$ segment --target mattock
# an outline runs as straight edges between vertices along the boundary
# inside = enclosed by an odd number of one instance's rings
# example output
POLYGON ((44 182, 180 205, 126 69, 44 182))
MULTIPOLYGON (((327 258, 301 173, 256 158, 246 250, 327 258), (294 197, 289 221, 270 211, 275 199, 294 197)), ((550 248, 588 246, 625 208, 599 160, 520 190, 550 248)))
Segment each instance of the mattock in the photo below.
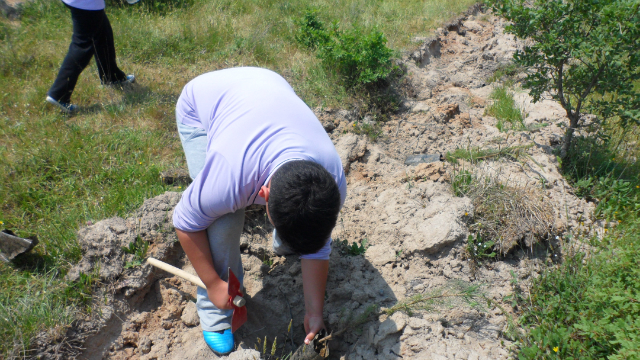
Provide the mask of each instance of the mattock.
POLYGON ((231 329, 233 333, 247 321, 247 310, 245 306, 246 301, 242 296, 244 295, 240 290, 240 284, 234 273, 232 272, 231 268, 228 268, 228 288, 229 300, 234 310, 232 317, 232 325, 231 329))
MULTIPOLYGON (((229 302, 233 309, 233 312, 231 324, 232 325, 231 329, 233 333, 247 321, 247 310, 245 306, 246 302, 240 289, 240 282, 230 268, 228 270, 228 288, 229 302)), ((193 275, 157 259, 151 257, 146 261, 150 264, 167 272, 180 277, 206 290, 206 287, 199 277, 193 275)))

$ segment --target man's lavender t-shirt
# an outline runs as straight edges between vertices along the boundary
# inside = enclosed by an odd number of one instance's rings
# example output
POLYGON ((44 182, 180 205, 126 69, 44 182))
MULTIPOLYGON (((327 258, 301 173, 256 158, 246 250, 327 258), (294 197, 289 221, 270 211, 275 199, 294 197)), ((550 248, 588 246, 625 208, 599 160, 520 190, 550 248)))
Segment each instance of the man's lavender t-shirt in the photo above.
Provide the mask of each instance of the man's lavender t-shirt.
MULTIPOLYGON (((204 230, 220 217, 252 204, 265 204, 264 199, 258 196, 261 186, 265 185, 278 167, 287 161, 297 159, 308 160, 318 163, 334 176, 340 190, 342 204, 346 196, 346 180, 340 159, 330 139, 311 110, 295 93, 286 80, 276 73, 266 69, 246 67, 228 69, 206 73, 192 80, 185 86, 176 106, 176 117, 185 125, 206 129, 208 142, 204 167, 184 193, 174 212, 173 221, 176 228, 188 232, 204 230)), ((302 258, 328 258, 328 241, 327 246, 316 255, 309 255, 302 258)))

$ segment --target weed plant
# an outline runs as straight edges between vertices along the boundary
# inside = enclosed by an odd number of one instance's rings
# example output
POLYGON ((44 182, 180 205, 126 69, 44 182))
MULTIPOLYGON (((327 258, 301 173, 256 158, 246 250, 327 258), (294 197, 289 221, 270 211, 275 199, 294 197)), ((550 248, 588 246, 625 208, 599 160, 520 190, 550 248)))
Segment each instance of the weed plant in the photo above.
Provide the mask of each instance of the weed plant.
POLYGON ((505 85, 502 85, 495 87, 489 97, 494 101, 486 108, 485 113, 496 118, 497 122, 496 126, 502 133, 511 130, 521 131, 527 129, 524 122, 526 115, 522 109, 517 105, 513 96, 513 92, 505 85))
POLYGON ((122 247, 122 251, 126 254, 133 255, 133 259, 126 262, 125 268, 129 268, 142 265, 142 264, 146 257, 149 244, 149 242, 145 241, 138 235, 134 241, 130 243, 128 247, 122 247))
POLYGON ((482 238, 481 234, 477 234, 468 236, 467 243, 466 252, 469 257, 472 257, 475 263, 480 263, 486 259, 492 259, 496 257, 496 253, 494 249, 495 242, 487 240, 482 238))
MULTIPOLYGON (((38 235, 41 244, 31 253, 9 264, 0 264, 0 358, 28 357, 35 334, 45 330, 63 333, 90 296, 91 276, 78 283, 64 281, 64 275, 80 258, 81 252, 76 240, 76 231, 88 223, 114 216, 126 216, 146 199, 174 189, 159 182, 159 172, 184 165, 180 144, 175 132, 174 106, 183 85, 198 74, 233 66, 262 66, 283 74, 309 106, 348 107, 362 102, 346 90, 333 70, 323 66, 321 60, 295 40, 297 28, 293 20, 301 18, 313 4, 328 24, 340 23, 345 34, 353 34, 358 23, 359 34, 369 34, 375 29, 388 37, 387 48, 406 50, 412 37, 426 35, 447 19, 465 10, 474 0, 439 1, 395 0, 382 2, 342 1, 234 2, 223 0, 146 0, 132 6, 117 0, 108 0, 106 10, 113 27, 119 64, 124 71, 137 74, 138 84, 123 90, 100 87, 94 64, 81 74, 72 100, 81 107, 75 117, 66 117, 44 103, 45 93, 55 78, 71 36, 71 19, 67 8, 60 1, 34 0, 24 4, 21 20, 13 21, 0 18, 0 115, 0 225, 13 230, 20 236, 38 235)), ((373 36, 371 42, 382 40, 373 36)))

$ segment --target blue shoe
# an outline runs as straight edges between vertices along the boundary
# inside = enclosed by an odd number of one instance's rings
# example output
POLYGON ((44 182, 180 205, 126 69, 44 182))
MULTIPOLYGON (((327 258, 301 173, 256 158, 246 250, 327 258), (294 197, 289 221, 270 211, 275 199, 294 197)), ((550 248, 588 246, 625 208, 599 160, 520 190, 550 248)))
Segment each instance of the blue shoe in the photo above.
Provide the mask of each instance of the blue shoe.
POLYGON ((68 114, 70 114, 76 111, 77 111, 78 107, 75 105, 68 103, 58 101, 47 95, 46 100, 48 102, 59 107, 62 111, 68 114))
POLYGON ((209 347, 215 354, 220 356, 229 354, 233 351, 234 347, 234 338, 231 329, 227 329, 223 331, 203 331, 204 340, 209 347))

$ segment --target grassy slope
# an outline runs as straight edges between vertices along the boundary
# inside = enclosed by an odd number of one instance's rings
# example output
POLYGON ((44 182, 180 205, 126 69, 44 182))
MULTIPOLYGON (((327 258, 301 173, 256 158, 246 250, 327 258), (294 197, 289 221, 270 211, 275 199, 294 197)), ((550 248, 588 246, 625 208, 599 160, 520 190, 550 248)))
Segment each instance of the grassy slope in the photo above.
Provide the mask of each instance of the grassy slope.
POLYGON ((184 83, 199 74, 221 68, 245 65, 271 68, 286 76, 303 99, 311 106, 348 106, 352 98, 309 52, 299 48, 294 39, 294 20, 310 7, 317 8, 324 21, 339 21, 342 27, 357 24, 366 28, 377 27, 387 35, 390 47, 399 50, 408 48, 412 37, 428 34, 436 25, 461 12, 476 1, 409 0, 375 1, 320 0, 264 1, 196 0, 182 1, 146 0, 134 6, 108 1, 108 14, 114 30, 120 68, 138 77, 138 85, 132 90, 122 91, 100 87, 94 64, 82 73, 72 99, 82 107, 80 114, 69 119, 43 103, 44 97, 56 74, 70 39, 71 19, 67 9, 58 1, 36 0, 27 5, 21 22, 0 21, 0 195, 0 226, 12 229, 22 236, 37 234, 41 242, 34 254, 11 265, 0 264, 0 356, 20 353, 28 347, 34 334, 46 328, 61 332, 87 297, 91 281, 70 285, 61 277, 81 255, 75 237, 76 230, 88 221, 95 221, 115 215, 124 216, 144 200, 169 189, 157 181, 160 170, 182 163, 179 141, 175 133, 173 107, 184 83))
POLYGON ((603 238, 587 238, 588 229, 582 228, 576 229, 576 236, 584 243, 591 244, 591 251, 589 255, 571 250, 576 241, 569 240, 566 259, 560 267, 550 269, 535 281, 531 291, 531 297, 522 303, 523 310, 521 322, 529 331, 520 338, 519 359, 636 359, 640 358, 640 167, 639 161, 640 149, 637 145, 640 138, 640 126, 628 126, 623 128, 615 121, 605 126, 600 136, 581 137, 576 139, 572 152, 563 165, 563 173, 573 183, 578 195, 597 202, 595 216, 606 220, 609 225, 603 238))

